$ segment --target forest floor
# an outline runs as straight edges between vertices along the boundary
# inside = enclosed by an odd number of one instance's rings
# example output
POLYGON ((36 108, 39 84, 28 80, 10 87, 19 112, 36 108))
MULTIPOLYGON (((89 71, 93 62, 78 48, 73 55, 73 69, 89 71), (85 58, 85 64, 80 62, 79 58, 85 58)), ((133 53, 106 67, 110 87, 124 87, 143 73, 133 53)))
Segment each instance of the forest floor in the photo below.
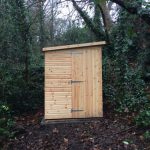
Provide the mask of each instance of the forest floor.
POLYGON ((91 119, 90 122, 62 124, 41 125, 40 123, 43 116, 43 112, 39 111, 33 115, 28 115, 19 117, 15 117, 16 121, 16 131, 18 131, 15 138, 10 140, 5 143, 4 150, 150 150, 150 141, 144 139, 143 134, 145 129, 139 129, 131 123, 130 117, 126 118, 120 117, 116 115, 112 116, 109 113, 105 114, 103 118, 91 119))

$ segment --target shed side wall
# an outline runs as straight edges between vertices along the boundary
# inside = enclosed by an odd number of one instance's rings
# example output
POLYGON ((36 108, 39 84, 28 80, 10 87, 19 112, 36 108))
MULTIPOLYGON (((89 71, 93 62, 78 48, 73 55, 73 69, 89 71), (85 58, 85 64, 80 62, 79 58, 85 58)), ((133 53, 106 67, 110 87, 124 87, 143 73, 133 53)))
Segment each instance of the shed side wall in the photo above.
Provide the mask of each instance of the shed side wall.
POLYGON ((71 99, 72 95, 71 86, 72 85, 68 84, 70 82, 72 75, 72 56, 70 51, 54 51, 52 52, 46 52, 45 55, 45 119, 50 119, 67 118, 71 118, 72 116, 70 109, 71 111, 71 99))

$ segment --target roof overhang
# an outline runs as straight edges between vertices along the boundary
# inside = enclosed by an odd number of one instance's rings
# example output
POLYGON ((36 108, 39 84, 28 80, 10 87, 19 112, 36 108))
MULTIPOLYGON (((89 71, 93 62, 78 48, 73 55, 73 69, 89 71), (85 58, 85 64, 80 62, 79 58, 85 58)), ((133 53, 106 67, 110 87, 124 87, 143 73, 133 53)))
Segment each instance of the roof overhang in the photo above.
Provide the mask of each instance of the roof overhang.
POLYGON ((106 44, 106 42, 105 41, 101 41, 99 42, 86 43, 80 44, 67 45, 61 46, 57 46, 47 47, 43 48, 43 52, 49 51, 64 50, 74 49, 86 47, 101 46, 106 44))

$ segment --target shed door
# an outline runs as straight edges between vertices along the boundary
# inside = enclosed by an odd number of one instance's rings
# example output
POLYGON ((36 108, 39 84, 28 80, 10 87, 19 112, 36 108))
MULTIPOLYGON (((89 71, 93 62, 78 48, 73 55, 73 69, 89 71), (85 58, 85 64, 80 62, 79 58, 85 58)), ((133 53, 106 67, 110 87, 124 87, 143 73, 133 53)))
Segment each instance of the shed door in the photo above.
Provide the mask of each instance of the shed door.
POLYGON ((72 88, 72 108, 71 110, 72 114, 72 118, 84 118, 85 116, 85 103, 84 92, 85 94, 84 87, 85 80, 84 75, 85 77, 84 72, 84 63, 85 61, 83 59, 83 52, 85 51, 81 50, 74 50, 76 51, 72 51, 72 78, 71 82, 72 88))

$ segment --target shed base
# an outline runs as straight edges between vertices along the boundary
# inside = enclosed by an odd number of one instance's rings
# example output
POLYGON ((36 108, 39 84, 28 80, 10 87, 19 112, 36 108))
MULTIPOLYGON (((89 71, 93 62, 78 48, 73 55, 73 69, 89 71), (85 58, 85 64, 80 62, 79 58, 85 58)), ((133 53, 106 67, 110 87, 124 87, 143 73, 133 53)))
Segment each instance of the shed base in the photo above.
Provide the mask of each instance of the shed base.
POLYGON ((41 125, 45 125, 56 124, 68 124, 77 123, 81 123, 96 122, 100 122, 100 118, 102 117, 97 117, 95 118, 84 118, 70 119, 57 119, 47 120, 43 118, 41 122, 41 125))

